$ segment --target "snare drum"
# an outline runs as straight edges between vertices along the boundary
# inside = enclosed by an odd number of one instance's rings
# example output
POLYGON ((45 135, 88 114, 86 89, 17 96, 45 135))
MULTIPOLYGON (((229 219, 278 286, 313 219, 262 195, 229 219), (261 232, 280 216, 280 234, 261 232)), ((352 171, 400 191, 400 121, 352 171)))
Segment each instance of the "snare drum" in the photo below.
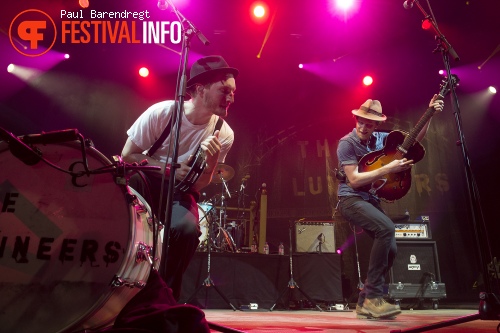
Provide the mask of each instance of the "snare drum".
POLYGON ((200 235, 199 239, 200 245, 203 245, 203 243, 208 237, 208 228, 211 221, 210 209, 211 210, 213 206, 214 205, 203 202, 202 203, 198 203, 199 223, 199 227, 202 234, 200 235))
MULTIPOLYGON (((146 283, 150 270, 147 252, 153 245, 153 235, 149 207, 141 197, 131 189, 115 183, 113 174, 105 173, 79 177, 73 177, 40 161, 36 165, 28 166, 12 155, 5 142, 0 142, 0 323, 2 332, 59 332, 70 330, 101 327, 111 323, 122 308, 140 289, 146 283)), ((83 171, 83 159, 79 141, 60 144, 36 145, 45 159, 65 170, 83 171)), ((85 147, 89 169, 94 170, 112 164, 107 158, 92 147, 85 147)), ((159 235, 156 258, 160 258, 161 244, 159 235)))

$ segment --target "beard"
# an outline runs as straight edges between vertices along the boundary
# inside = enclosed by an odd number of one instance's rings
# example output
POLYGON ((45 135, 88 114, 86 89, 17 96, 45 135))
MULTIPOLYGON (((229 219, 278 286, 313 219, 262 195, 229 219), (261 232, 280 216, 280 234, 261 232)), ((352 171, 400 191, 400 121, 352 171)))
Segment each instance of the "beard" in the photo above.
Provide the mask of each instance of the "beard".
POLYGON ((229 106, 225 101, 215 99, 209 94, 205 94, 203 97, 203 103, 204 107, 212 113, 218 116, 222 117, 226 117, 227 115, 227 110, 229 106))

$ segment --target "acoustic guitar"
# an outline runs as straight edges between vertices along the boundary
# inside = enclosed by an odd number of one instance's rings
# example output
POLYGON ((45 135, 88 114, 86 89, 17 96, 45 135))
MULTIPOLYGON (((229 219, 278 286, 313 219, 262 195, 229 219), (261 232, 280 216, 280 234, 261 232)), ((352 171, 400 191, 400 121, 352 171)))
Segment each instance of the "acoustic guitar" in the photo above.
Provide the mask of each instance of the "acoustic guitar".
MULTIPOLYGON (((358 172, 366 172, 376 170, 393 161, 405 158, 413 160, 415 164, 421 160, 425 154, 425 149, 416 138, 429 119, 434 115, 435 111, 433 107, 429 107, 425 112, 416 125, 409 133, 397 130, 391 131, 386 138, 383 148, 379 150, 368 153, 361 158, 358 164, 358 172)), ((411 186, 411 168, 402 172, 387 174, 374 181, 370 184, 364 186, 359 189, 370 193, 388 201, 398 200, 407 194, 411 186)), ((449 92, 449 82, 446 78, 441 84, 439 93, 437 99, 443 99, 445 95, 449 92)), ((452 75, 451 80, 456 80, 452 75)))

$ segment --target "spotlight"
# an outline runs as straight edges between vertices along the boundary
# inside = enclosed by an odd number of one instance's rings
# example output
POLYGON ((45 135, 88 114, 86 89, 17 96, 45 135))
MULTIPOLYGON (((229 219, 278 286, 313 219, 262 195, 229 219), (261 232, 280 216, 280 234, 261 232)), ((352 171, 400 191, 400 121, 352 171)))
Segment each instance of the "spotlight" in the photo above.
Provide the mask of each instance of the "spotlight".
POLYGON ((342 255, 342 251, 339 247, 336 251, 336 253, 340 255, 341 253, 342 255))
POLYGON ((147 77, 149 74, 149 70, 145 67, 143 67, 139 69, 139 75, 143 77, 147 77))
POLYGON ((10 73, 12 73, 14 71, 15 67, 15 65, 13 64, 9 64, 7 67, 7 71, 10 73))
POLYGON ((432 24, 430 20, 428 19, 426 19, 422 21, 422 29, 427 30, 429 30, 432 26, 432 24))
POLYGON ((444 75, 445 71, 443 70, 439 70, 439 75, 444 75))
POLYGON ((354 1, 352 0, 337 0, 336 2, 336 6, 341 9, 346 10, 350 9, 354 4, 354 1))
POLYGON ((265 8, 261 5, 256 5, 253 10, 253 13, 255 17, 260 18, 264 17, 264 16, 266 12, 265 8))
POLYGON ((303 64, 299 64, 298 67, 301 69, 304 67, 303 64))
POLYGON ((65 59, 69 59, 70 57, 70 55, 66 53, 64 56, 65 59))
POLYGON ((373 82, 373 78, 370 76, 365 76, 363 79, 363 84, 366 86, 370 86, 373 82))
POLYGON ((488 91, 492 94, 496 94, 497 91, 495 87, 491 86, 489 88, 488 86, 488 91))
POLYGON ((79 5, 83 8, 88 8, 89 6, 89 1, 87 0, 79 0, 79 5))
POLYGON ((250 7, 250 12, 251 18, 254 23, 260 24, 266 22, 268 17, 269 17, 269 8, 267 4, 265 2, 261 1, 255 1, 250 7))

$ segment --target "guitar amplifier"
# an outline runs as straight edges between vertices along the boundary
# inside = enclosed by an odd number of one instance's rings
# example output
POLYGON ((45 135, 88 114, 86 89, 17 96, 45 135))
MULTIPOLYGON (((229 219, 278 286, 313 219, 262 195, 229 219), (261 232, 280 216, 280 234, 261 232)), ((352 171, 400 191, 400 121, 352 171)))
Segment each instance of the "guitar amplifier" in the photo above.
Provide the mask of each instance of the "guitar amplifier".
POLYGON ((301 221, 295 223, 295 240, 296 245, 295 252, 321 253, 336 253, 334 231, 334 222, 330 221, 301 221))
POLYGON ((429 219, 428 216, 421 216, 418 220, 401 223, 395 223, 395 238, 400 239, 417 240, 419 239, 428 240, 432 239, 431 234, 429 223, 429 219))

